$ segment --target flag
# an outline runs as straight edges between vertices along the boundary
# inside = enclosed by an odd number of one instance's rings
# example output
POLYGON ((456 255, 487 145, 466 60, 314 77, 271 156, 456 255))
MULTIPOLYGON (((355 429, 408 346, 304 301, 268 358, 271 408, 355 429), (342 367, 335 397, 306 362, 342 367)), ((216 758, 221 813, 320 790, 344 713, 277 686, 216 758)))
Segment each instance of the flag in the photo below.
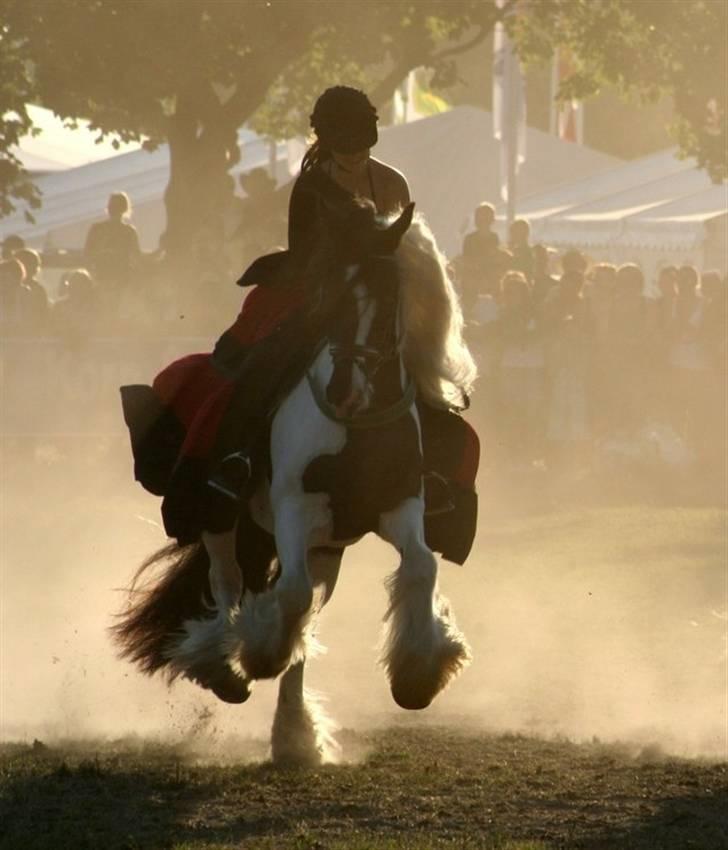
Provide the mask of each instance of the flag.
POLYGON ((571 56, 567 50, 560 49, 555 52, 552 65, 551 84, 551 104, 550 131, 564 141, 583 144, 583 132, 584 110, 583 102, 575 99, 563 102, 556 101, 561 83, 568 79, 576 70, 571 56))
POLYGON ((424 69, 418 68, 410 71, 405 79, 395 91, 393 98, 393 123, 398 124, 405 123, 450 110, 450 106, 443 98, 433 92, 429 87, 424 69))
MULTIPOLYGON (((513 157, 514 175, 518 173, 519 168, 526 160, 526 107, 525 80, 518 57, 502 23, 497 23, 494 32, 493 99, 493 131, 495 139, 500 141, 500 157, 501 197, 506 202, 509 197, 509 164, 513 157)), ((502 6, 504 0, 496 0, 498 6, 502 6)))

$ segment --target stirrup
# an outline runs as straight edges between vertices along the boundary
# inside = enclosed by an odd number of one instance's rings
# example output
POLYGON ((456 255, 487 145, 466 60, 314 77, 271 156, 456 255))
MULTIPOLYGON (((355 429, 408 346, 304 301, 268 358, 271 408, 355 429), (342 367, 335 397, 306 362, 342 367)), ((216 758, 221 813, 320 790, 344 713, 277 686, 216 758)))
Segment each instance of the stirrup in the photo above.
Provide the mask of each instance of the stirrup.
POLYGON ((252 465, 249 457, 242 452, 235 452, 223 458, 216 473, 208 479, 208 486, 230 499, 236 502, 241 500, 243 486, 252 478, 252 465))
POLYGON ((432 516, 447 513, 455 509, 452 493, 449 482, 445 477, 434 471, 431 470, 424 473, 423 477, 424 483, 425 507, 424 516, 432 516), (428 508, 428 490, 429 488, 430 503, 428 508))

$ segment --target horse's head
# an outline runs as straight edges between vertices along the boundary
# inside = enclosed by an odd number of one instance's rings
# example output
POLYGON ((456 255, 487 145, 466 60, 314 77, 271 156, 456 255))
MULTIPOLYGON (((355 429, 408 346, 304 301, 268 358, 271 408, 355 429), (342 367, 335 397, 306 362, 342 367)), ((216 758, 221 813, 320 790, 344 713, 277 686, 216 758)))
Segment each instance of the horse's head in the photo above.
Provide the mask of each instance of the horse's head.
POLYGON ((349 419, 375 407, 390 405, 401 395, 400 353, 399 276, 394 254, 404 234, 411 224, 414 204, 410 204, 395 221, 389 222, 375 215, 372 205, 365 202, 352 205, 343 218, 337 218, 331 227, 340 228, 338 246, 347 269, 327 337, 334 370, 326 387, 326 399, 335 411, 338 418, 349 419))

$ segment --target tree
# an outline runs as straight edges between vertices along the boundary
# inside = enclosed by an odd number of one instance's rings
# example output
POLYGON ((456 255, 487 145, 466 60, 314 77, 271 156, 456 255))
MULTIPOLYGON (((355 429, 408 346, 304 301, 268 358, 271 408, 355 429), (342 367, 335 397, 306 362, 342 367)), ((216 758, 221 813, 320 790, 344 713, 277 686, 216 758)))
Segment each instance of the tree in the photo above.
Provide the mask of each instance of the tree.
POLYGON ((18 44, 10 39, 5 27, 0 26, 0 218, 11 213, 15 207, 13 200, 24 202, 26 206, 26 217, 32 222, 32 215, 28 208, 37 208, 40 204, 39 193, 24 170, 21 161, 11 152, 22 137, 33 130, 32 122, 26 109, 32 90, 28 77, 28 68, 18 44))
POLYGON ((613 84, 624 94, 652 103, 665 94, 672 98, 676 119, 673 131, 683 156, 694 156, 716 182, 728 177, 728 149, 726 135, 726 114, 728 75, 728 3, 722 0, 542 0, 528 0, 509 21, 508 26, 518 45, 519 54, 530 63, 549 60, 556 48, 568 50, 576 70, 562 86, 559 97, 584 99, 598 92, 605 83, 613 84))
POLYGON ((40 0, 0 0, 0 18, 6 21, 4 32, 21 50, 29 71, 25 78, 41 103, 65 118, 85 118, 102 134, 114 134, 125 141, 144 138, 147 149, 168 142, 170 154, 170 177, 165 197, 167 216, 167 246, 171 253, 183 258, 195 232, 204 224, 213 225, 233 192, 229 169, 239 158, 236 130, 257 115, 259 127, 275 138, 306 130, 312 99, 325 86, 339 80, 365 85, 376 103, 384 103, 409 70, 422 64, 434 68, 441 83, 453 72, 453 56, 488 37, 496 21, 516 0, 508 0, 504 10, 497 9, 494 0, 366 0, 243 0, 64 0, 59 4, 40 0))

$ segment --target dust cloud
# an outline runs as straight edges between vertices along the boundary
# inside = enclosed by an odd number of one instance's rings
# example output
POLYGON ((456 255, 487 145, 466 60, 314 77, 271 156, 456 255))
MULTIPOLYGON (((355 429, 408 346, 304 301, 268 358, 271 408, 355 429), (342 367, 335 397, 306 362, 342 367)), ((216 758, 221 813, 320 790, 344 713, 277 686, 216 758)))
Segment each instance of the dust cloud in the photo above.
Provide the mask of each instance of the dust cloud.
MULTIPOLYGON (((473 663, 428 711, 409 714, 395 707, 375 657, 386 602, 382 579, 397 563, 393 550, 371 537, 347 553, 336 594, 320 620, 318 634, 328 653, 309 662, 308 687, 327 695, 326 709, 342 727, 358 730, 394 724, 449 724, 478 730, 623 741, 685 755, 726 756, 726 520, 722 508, 560 505, 546 499, 541 509, 523 509, 527 488, 502 487, 486 477, 481 482, 481 522, 474 552, 465 568, 443 563, 439 581, 473 650, 473 663)), ((275 683, 259 683, 246 706, 227 706, 185 681, 168 690, 163 682, 147 678, 117 658, 106 630, 124 603, 123 589, 141 560, 165 542, 157 501, 134 483, 126 438, 119 428, 105 436, 5 436, 2 446, 2 541, 0 661, 0 736, 4 740, 139 736, 179 740, 198 738, 212 754, 228 752, 231 738, 250 741, 264 754, 276 693, 275 683)), ((117 412, 116 384, 109 382, 99 410, 85 413, 112 422, 117 412)))

